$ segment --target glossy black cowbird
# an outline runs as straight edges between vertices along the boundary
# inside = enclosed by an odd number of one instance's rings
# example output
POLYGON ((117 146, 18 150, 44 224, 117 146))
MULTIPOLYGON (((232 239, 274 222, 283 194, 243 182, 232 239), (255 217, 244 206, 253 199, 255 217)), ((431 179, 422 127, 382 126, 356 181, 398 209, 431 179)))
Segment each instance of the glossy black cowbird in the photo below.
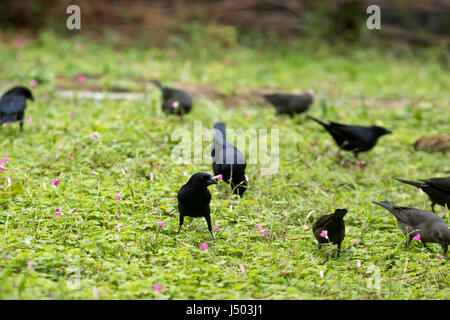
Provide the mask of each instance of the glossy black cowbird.
POLYGON ((373 201, 373 203, 386 209, 394 215, 406 237, 405 246, 406 251, 412 239, 419 233, 420 240, 425 247, 427 242, 437 243, 441 245, 445 254, 447 253, 449 242, 450 244, 450 231, 443 219, 433 212, 426 211, 414 208, 403 207, 399 207, 387 201, 380 201, 382 202, 373 201))
POLYGON ((229 183, 234 193, 242 197, 247 188, 247 182, 245 176, 246 162, 245 158, 237 148, 226 140, 226 127, 224 123, 219 122, 214 125, 215 132, 214 135, 214 140, 211 155, 213 159, 212 167, 213 171, 216 176, 221 174, 224 181, 229 183))
POLYGON ((423 182, 416 182, 397 178, 397 180, 403 183, 411 185, 421 189, 428 195, 432 203, 431 204, 432 211, 435 212, 434 207, 437 204, 442 206, 450 208, 450 176, 445 178, 439 178, 419 179, 423 182))
POLYGON ((193 175, 186 184, 182 186, 178 193, 178 208, 180 216, 178 233, 179 235, 185 216, 194 217, 205 217, 209 231, 214 242, 214 237, 212 233, 212 229, 210 215, 210 208, 211 194, 208 189, 208 185, 217 184, 217 182, 209 173, 199 172, 193 175))
POLYGON ((318 242, 318 249, 322 248, 321 247, 322 243, 328 243, 330 242, 338 245, 337 257, 339 257, 341 249, 341 244, 345 236, 345 224, 343 218, 349 210, 345 209, 336 209, 334 213, 326 215, 320 217, 314 222, 313 227, 313 232, 315 237, 318 242))
POLYGON ((314 99, 313 95, 314 91, 310 88, 307 93, 301 95, 297 94, 289 94, 281 93, 269 94, 263 95, 264 99, 272 104, 276 110, 276 114, 287 114, 292 117, 296 114, 302 113, 308 110, 312 104, 314 99))
POLYGON ((380 137, 386 134, 390 134, 391 132, 383 127, 375 126, 363 127, 365 126, 348 125, 332 122, 328 124, 321 121, 313 117, 309 116, 307 117, 322 125, 330 134, 334 139, 339 147, 344 150, 353 152, 357 160, 358 158, 358 153, 371 150, 375 145, 380 137))
POLYGON ((158 86, 162 93, 162 100, 163 98, 162 108, 163 112, 170 114, 174 114, 182 116, 190 112, 193 106, 193 102, 191 96, 186 92, 181 90, 168 87, 162 86, 160 82, 156 80, 151 81, 157 86, 158 86))
POLYGON ((0 126, 5 123, 9 123, 19 121, 20 123, 20 130, 23 131, 23 122, 26 106, 26 99, 34 100, 33 96, 31 92, 27 87, 17 86, 7 91, 1 98, 0 101, 0 126))

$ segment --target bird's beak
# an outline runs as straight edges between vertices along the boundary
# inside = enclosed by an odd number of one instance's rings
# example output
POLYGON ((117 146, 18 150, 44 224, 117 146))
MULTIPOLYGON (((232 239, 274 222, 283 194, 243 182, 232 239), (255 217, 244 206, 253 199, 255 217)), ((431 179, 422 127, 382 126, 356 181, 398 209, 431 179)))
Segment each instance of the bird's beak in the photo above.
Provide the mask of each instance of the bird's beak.
POLYGON ((213 184, 217 184, 219 182, 212 177, 207 181, 207 184, 208 186, 213 184))

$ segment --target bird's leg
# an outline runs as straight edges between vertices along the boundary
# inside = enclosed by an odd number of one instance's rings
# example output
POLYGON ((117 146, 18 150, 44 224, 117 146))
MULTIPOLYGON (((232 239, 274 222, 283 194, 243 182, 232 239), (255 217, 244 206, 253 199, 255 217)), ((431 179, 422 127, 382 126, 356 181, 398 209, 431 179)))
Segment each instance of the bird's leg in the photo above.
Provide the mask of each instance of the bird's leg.
POLYGON ((209 215, 205 216, 205 217, 208 227, 208 229, 212 238, 212 239, 215 244, 215 239, 212 232, 211 220, 209 215))
POLYGON ((177 235, 179 234, 184 220, 184 216, 180 214, 180 218, 179 227, 177 234, 177 235))
POLYGON ((23 132, 23 120, 21 120, 20 123, 20 132, 23 132))
POLYGON ((431 206, 433 214, 434 212, 435 214, 435 210, 434 207, 436 203, 432 202, 431 206))
POLYGON ((337 259, 340 255, 341 249, 341 243, 338 243, 337 247, 338 245, 337 254, 337 259))

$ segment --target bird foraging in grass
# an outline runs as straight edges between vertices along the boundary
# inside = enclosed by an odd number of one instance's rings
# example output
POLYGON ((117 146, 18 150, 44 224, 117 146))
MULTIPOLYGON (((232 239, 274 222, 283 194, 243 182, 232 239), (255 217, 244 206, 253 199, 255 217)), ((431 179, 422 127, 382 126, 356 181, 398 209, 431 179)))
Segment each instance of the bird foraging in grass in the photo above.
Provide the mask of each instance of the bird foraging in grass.
POLYGON ((380 137, 387 134, 391 134, 391 131, 379 126, 368 126, 370 127, 351 125, 347 125, 334 122, 330 122, 329 124, 323 122, 313 117, 309 116, 307 117, 317 122, 327 130, 341 149, 353 152, 356 159, 358 159, 358 153, 371 150, 376 144, 380 137))
POLYGON ((326 215, 320 217, 314 222, 313 227, 313 233, 315 237, 318 242, 318 249, 321 249, 322 243, 328 243, 330 242, 338 246, 337 257, 339 257, 341 249, 341 244, 345 236, 345 223, 343 219, 348 211, 347 209, 336 209, 334 213, 326 215))
POLYGON ((407 184, 414 186, 422 190, 428 195, 432 203, 431 204, 432 211, 435 212, 434 207, 437 204, 442 206, 450 208, 450 176, 445 178, 439 178, 419 179, 423 182, 417 182, 401 179, 395 179, 401 182, 407 184))
POLYGON ((289 94, 281 93, 269 94, 263 95, 264 99, 272 104, 276 110, 276 114, 287 114, 292 117, 296 114, 301 114, 308 110, 311 106, 315 97, 313 97, 314 91, 310 88, 307 93, 301 95, 295 94, 289 94))
POLYGON ((193 104, 191 96, 186 92, 181 90, 163 86, 158 80, 151 81, 161 90, 162 94, 163 103, 162 104, 162 109, 164 113, 171 114, 175 114, 181 116, 187 114, 192 110, 193 104))
POLYGON ((16 86, 9 90, 1 97, 0 102, 0 126, 6 123, 6 124, 18 121, 20 122, 20 131, 23 131, 23 122, 26 106, 27 106, 26 101, 28 99, 34 101, 33 95, 29 89, 25 87, 20 86, 16 86))
POLYGON ((219 122, 214 125, 215 132, 214 133, 214 140, 212 148, 211 155, 213 158, 212 168, 216 176, 221 175, 223 180, 228 183, 229 183, 234 193, 242 197, 247 188, 247 183, 245 171, 246 167, 246 160, 242 153, 232 144, 226 140, 226 127, 224 123, 219 122))
POLYGON ((386 201, 372 201, 373 203, 386 209, 394 215, 406 237, 405 246, 405 250, 407 250, 411 240, 420 240, 425 247, 427 242, 436 243, 440 244, 444 251, 444 255, 446 255, 450 241, 450 231, 443 219, 433 212, 426 211, 414 208, 402 207, 396 206, 390 202, 386 201))
POLYGON ((186 184, 182 186, 178 193, 178 208, 180 216, 178 233, 179 235, 185 216, 194 217, 205 217, 211 237, 215 241, 212 230, 210 215, 210 208, 211 194, 207 187, 213 184, 217 184, 217 181, 209 173, 199 172, 193 175, 186 184))

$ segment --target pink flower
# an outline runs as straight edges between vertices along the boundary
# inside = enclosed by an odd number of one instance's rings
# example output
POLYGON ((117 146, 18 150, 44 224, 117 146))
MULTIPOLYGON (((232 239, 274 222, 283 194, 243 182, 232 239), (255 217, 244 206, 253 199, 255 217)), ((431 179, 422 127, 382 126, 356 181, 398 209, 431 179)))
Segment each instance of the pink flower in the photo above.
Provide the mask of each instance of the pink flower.
POLYGON ((121 231, 121 227, 120 224, 116 225, 115 228, 119 231, 121 231))
POLYGON ((420 187, 419 190, 419 192, 422 196, 424 192, 423 191, 420 187))
POLYGON ((219 180, 223 180, 223 175, 221 174, 218 175, 213 177, 215 179, 219 180))
POLYGON ((437 258, 441 260, 443 260, 443 256, 438 253, 437 254, 437 258))
POLYGON ((320 234, 321 237, 326 238, 327 238, 328 234, 328 231, 326 230, 322 230, 322 232, 320 234))
POLYGON ((190 245, 184 242, 180 242, 180 244, 184 245, 182 246, 190 247, 190 245))
POLYGON ((119 215, 117 213, 115 216, 115 220, 119 220, 119 215))
POLYGON ((34 266, 34 262, 33 260, 29 260, 27 263, 27 267, 31 270, 34 271, 33 264, 34 266))
POLYGON ((153 181, 154 177, 154 176, 153 172, 150 172, 149 177, 150 175, 150 180, 153 181))
POLYGON ((92 138, 99 138, 100 136, 98 132, 93 132, 92 134, 92 138))
POLYGON ((159 213, 155 211, 150 214, 152 215, 158 215, 159 213))
POLYGON ((325 271, 321 270, 319 272, 320 277, 323 278, 324 276, 324 272, 325 271))
POLYGON ((261 231, 261 224, 257 224, 256 226, 258 231, 261 231))
POLYGON ((98 298, 99 296, 99 292, 98 288, 94 287, 92 290, 92 293, 94 298, 98 298))
POLYGON ((206 243, 202 243, 199 248, 204 251, 207 251, 208 249, 208 244, 206 243))
POLYGON ((126 175, 124 168, 121 168, 121 173, 122 171, 123 175, 126 175))
POLYGON ((270 232, 266 229, 264 229, 260 231, 265 235, 268 235, 269 233, 270 232))
POLYGON ((248 175, 246 174, 244 174, 244 177, 247 182, 249 181, 248 175))
POLYGON ((183 175, 188 176, 187 172, 183 171, 183 175))
POLYGON ((220 227, 217 227, 212 230, 214 232, 218 232, 220 229, 220 227))
POLYGON ((2 172, 6 170, 6 168, 0 165, 0 172, 2 172))
POLYGON ((116 195, 115 198, 117 200, 121 200, 122 198, 121 194, 120 193, 116 195))
POLYGON ((239 269, 243 272, 247 271, 246 270, 243 264, 239 264, 239 269))
POLYGON ((310 211, 307 216, 306 219, 308 219, 314 212, 315 211, 310 211))
POLYGON ((75 111, 71 111, 69 115, 71 118, 75 117, 76 113, 75 111))
POLYGON ((12 181, 10 177, 9 178, 8 176, 7 181, 8 186, 11 186, 12 185, 12 181))
POLYGON ((361 267, 361 262, 359 259, 357 262, 357 266, 360 267, 361 267))
POLYGON ((98 172, 94 171, 89 172, 93 175, 98 175, 98 172))
POLYGON ((43 94, 41 98, 42 100, 46 100, 48 98, 48 94, 46 93, 44 94, 43 94))
POLYGON ((35 87, 39 84, 38 83, 37 81, 33 79, 33 80, 30 81, 30 85, 31 87, 35 87))
POLYGON ((33 121, 32 117, 28 117, 27 120, 28 123, 32 123, 33 121))
POLYGON ((55 188, 56 187, 60 184, 60 181, 56 179, 52 180, 52 184, 55 188))
POLYGON ((411 239, 415 240, 413 241, 420 241, 420 234, 419 233, 411 239))
POLYGON ((233 209, 232 205, 229 206, 229 211, 232 211, 233 209))
POLYGON ((45 191, 47 190, 46 183, 43 183, 44 192, 45 191))
POLYGON ((312 261, 312 257, 310 257, 309 256, 308 261, 312 261))
POLYGON ((161 285, 157 284, 156 283, 153 287, 154 291, 158 293, 159 293, 163 288, 161 285))
POLYGON ((58 207, 57 210, 54 215, 55 218, 60 217, 62 214, 62 208, 58 207))
POLYGON ((77 42, 75 45, 75 49, 76 51, 80 51, 83 50, 83 45, 81 43, 77 42))
POLYGON ((75 213, 77 210, 77 208, 75 208, 71 210, 70 213, 75 213))
POLYGON ((250 114, 249 113, 248 111, 244 111, 243 114, 244 117, 246 117, 250 114))
POLYGON ((173 109, 175 109, 179 107, 179 102, 178 101, 174 101, 171 106, 172 106, 173 109))
POLYGON ((164 224, 162 221, 158 222, 157 224, 159 228, 163 228, 164 224))
POLYGON ((15 44, 17 47, 21 47, 26 44, 27 41, 26 38, 22 37, 18 39, 15 43, 15 44))
POLYGON ((3 159, 2 157, 2 161, 1 159, 0 164, 5 164, 9 162, 10 158, 8 158, 4 157, 3 159))
POLYGON ((84 83, 86 81, 86 77, 84 75, 80 75, 77 77, 77 81, 80 83, 84 83))

